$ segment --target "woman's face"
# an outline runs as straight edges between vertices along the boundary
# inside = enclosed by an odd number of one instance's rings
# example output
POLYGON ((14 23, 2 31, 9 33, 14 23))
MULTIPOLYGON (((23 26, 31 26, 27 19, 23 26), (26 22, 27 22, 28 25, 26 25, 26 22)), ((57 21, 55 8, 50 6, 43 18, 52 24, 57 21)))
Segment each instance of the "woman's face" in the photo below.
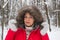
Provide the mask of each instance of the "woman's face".
POLYGON ((34 20, 33 16, 32 16, 28 13, 26 13, 24 17, 24 22, 25 26, 29 27, 33 25, 34 24, 34 20))

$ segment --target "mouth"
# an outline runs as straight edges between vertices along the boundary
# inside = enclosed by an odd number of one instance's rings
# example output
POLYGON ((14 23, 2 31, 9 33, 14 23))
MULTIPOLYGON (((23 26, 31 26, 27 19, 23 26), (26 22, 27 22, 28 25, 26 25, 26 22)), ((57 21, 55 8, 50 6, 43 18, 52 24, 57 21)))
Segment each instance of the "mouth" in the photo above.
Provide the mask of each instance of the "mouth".
POLYGON ((31 22, 25 22, 29 24, 31 22))

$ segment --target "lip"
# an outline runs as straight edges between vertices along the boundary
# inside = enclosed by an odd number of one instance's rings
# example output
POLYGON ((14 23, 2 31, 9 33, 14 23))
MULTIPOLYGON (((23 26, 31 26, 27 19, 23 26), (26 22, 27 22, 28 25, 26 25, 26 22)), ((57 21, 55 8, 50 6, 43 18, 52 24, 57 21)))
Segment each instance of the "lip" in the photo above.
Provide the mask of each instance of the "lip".
POLYGON ((29 23, 31 22, 27 22, 25 23, 29 23))

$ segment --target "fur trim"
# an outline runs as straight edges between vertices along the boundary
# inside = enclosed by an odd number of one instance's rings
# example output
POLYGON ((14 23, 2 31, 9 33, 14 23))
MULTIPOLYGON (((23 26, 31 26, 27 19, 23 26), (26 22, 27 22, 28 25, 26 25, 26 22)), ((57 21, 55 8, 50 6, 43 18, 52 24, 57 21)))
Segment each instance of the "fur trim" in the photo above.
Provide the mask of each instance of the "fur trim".
POLYGON ((47 33, 49 26, 47 22, 44 22, 41 24, 44 28, 40 31, 41 35, 45 35, 47 33))

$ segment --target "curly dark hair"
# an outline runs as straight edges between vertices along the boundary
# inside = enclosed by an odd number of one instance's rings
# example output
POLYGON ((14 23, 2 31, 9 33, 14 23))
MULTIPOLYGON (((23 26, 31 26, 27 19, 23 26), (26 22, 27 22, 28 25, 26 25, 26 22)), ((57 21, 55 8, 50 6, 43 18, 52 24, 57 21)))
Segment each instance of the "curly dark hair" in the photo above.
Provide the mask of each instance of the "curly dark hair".
POLYGON ((43 23, 43 18, 41 13, 39 9, 35 6, 25 6, 21 8, 18 12, 18 14, 16 18, 17 23, 16 23, 18 28, 21 26, 19 25, 24 25, 24 17, 27 12, 31 15, 32 15, 35 21, 34 23, 36 26, 36 24, 40 25, 41 30, 43 27, 41 25, 42 21, 43 23))

